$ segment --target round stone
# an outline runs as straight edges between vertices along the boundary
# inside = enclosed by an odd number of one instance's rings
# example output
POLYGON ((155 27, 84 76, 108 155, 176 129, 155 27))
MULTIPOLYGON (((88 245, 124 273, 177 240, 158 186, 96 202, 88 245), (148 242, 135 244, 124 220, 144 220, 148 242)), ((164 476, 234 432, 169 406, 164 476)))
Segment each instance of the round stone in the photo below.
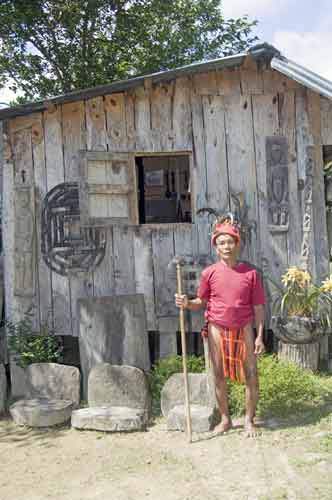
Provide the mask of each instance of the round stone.
POLYGON ((48 427, 64 423, 70 419, 73 408, 73 402, 66 400, 31 399, 29 400, 21 400, 10 406, 10 413, 14 421, 18 425, 23 425, 31 427, 48 427))
POLYGON ((112 432, 121 432, 140 431, 145 430, 147 418, 144 410, 125 407, 90 407, 73 411, 71 421, 72 427, 79 429, 112 432))

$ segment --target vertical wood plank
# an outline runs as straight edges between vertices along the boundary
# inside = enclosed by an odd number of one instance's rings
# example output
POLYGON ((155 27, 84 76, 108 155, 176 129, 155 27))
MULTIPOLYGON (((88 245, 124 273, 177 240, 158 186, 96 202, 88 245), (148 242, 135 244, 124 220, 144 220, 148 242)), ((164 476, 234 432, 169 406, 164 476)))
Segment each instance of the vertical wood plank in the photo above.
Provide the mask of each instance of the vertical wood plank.
POLYGON ((136 151, 140 152, 148 151, 152 151, 151 130, 151 121, 150 98, 150 91, 148 87, 146 88, 142 86, 136 89, 135 94, 135 119, 136 141, 136 151))
POLYGON ((104 100, 102 96, 101 97, 97 97, 87 100, 85 104, 86 116, 86 141, 88 150, 99 151, 107 151, 106 126, 106 122, 104 104, 104 100))
POLYGON ((187 77, 182 78, 177 78, 175 84, 173 106, 173 114, 172 118, 174 142, 173 146, 174 150, 192 150, 192 126, 190 102, 191 80, 187 77))
POLYGON ((174 91, 174 83, 172 82, 168 84, 162 84, 153 86, 151 90, 151 125, 152 129, 151 132, 153 144, 153 151, 172 151, 174 142, 172 124, 172 111, 174 91))
POLYGON ((151 230, 145 228, 142 226, 134 231, 133 240, 134 247, 135 271, 135 283, 136 293, 144 293, 147 319, 148 330, 153 331, 157 330, 156 316, 155 311, 155 301, 153 281, 154 277, 153 272, 153 260, 152 243, 151 230))
POLYGON ((170 269, 169 264, 174 256, 174 243, 173 232, 168 229, 157 228, 152 231, 153 268, 154 276, 156 315, 158 317, 176 316, 176 309, 174 303, 174 295, 176 290, 176 286, 174 278, 175 274, 174 269, 170 269))
MULTIPOLYGON (((39 320, 38 283, 37 277, 36 240, 34 177, 32 151, 32 128, 20 130, 11 134, 11 138, 13 149, 14 163, 14 246, 12 250, 14 254, 14 301, 19 319, 23 318, 25 314, 29 312, 34 327, 38 330, 40 325, 39 320)), ((15 126, 15 121, 11 123, 15 126)))
MULTIPOLYGON (((75 181, 78 182, 79 178, 79 151, 86 149, 86 131, 85 110, 83 101, 80 101, 72 103, 64 104, 62 110, 63 145, 64 155, 64 166, 65 180, 69 182, 75 181)), ((74 273, 69 273, 69 283, 71 302, 72 331, 74 336, 78 336, 78 322, 77 299, 87 297, 93 295, 93 276, 92 272, 76 272, 74 273)))
MULTIPOLYGON (((225 97, 226 131, 227 155, 229 186, 230 194, 234 194, 243 193, 245 202, 248 208, 248 219, 253 222, 258 220, 257 177, 256 179, 255 152, 253 141, 253 123, 250 96, 240 96, 225 97)), ((259 239, 253 228, 250 242, 248 239, 242 255, 254 264, 259 263, 260 250, 259 239)))
MULTIPOLYGON (((45 154, 46 162, 47 188, 50 190, 60 183, 64 182, 64 167, 63 154, 62 131, 61 108, 53 106, 44 113, 45 154)), ((52 291, 53 315, 54 327, 55 333, 59 335, 72 335, 71 312, 71 303, 68 277, 62 276, 54 272, 51 273, 52 291)))
POLYGON ((229 209, 229 192, 226 148, 225 125, 225 116, 223 98, 219 96, 211 97, 204 96, 202 100, 205 131, 206 162, 207 184, 207 201, 208 207, 212 208, 218 211, 225 211, 229 209))
POLYGON ((123 93, 118 93, 105 96, 106 124, 107 122, 107 137, 108 149, 113 152, 118 151, 127 151, 127 138, 126 119, 125 98, 123 93))
POLYGON ((36 214, 36 249, 37 265, 38 287, 39 295, 38 299, 39 303, 40 323, 46 324, 53 329, 53 312, 51 271, 45 262, 41 254, 41 224, 42 204, 48 190, 47 181, 46 163, 45 158, 45 141, 43 121, 43 117, 40 113, 37 124, 32 129, 32 149, 34 168, 35 194, 36 214))
POLYGON ((193 220, 195 224, 195 230, 193 240, 193 247, 197 253, 209 254, 211 250, 208 218, 205 215, 201 216, 196 215, 197 210, 208 207, 207 192, 207 173, 206 146, 205 142, 206 138, 206 134, 204 124, 204 118, 202 98, 201 96, 192 91, 191 96, 191 106, 193 133, 193 162, 191 171, 192 175, 191 184, 191 192, 193 212, 193 220))
POLYGON ((320 98, 321 112, 321 129, 322 145, 332 145, 332 101, 326 98, 322 97, 320 98))
POLYGON ((326 277, 329 269, 328 264, 329 264, 326 214, 323 169, 321 126, 320 103, 320 96, 312 91, 307 90, 308 108, 308 117, 314 148, 315 146, 315 156, 313 178, 313 219, 312 221, 315 246, 313 248, 316 264, 316 278, 320 281, 326 277))
POLYGON ((298 189, 299 183, 297 163, 295 109, 295 91, 289 91, 278 94, 279 123, 280 131, 280 135, 286 136, 288 145, 288 172, 289 194, 289 230, 287 234, 288 260, 290 265, 298 265, 302 239, 302 225, 301 202, 298 189))
POLYGON ((14 288, 15 259, 14 252, 15 241, 14 234, 15 223, 14 216, 14 169, 13 158, 9 158, 4 160, 2 165, 3 171, 3 183, 2 206, 2 233, 3 255, 5 264, 4 269, 4 274, 6 314, 6 319, 12 321, 17 321, 20 319, 15 305, 14 288))
POLYGON ((120 226, 113 226, 113 248, 114 270, 114 290, 116 295, 125 294, 130 294, 135 293, 136 289, 135 284, 135 264, 133 238, 133 228, 126 226, 120 226))

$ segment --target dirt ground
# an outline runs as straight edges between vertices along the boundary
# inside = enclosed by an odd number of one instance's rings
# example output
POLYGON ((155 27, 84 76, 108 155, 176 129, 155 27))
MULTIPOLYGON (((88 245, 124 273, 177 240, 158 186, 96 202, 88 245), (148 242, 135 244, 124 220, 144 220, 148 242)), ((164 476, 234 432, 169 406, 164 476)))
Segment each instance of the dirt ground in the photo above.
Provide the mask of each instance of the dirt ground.
POLYGON ((144 433, 112 434, 75 430, 68 427, 62 427, 51 430, 37 430, 15 427, 9 419, 0 419, 0 500, 44 500, 48 499, 75 500, 139 500, 143 499, 164 500, 272 500, 290 499, 332 500, 332 414, 314 422, 287 424, 273 420, 261 422, 262 435, 254 440, 243 438, 241 421, 236 422, 237 427, 223 437, 210 434, 193 435, 193 444, 187 443, 184 433, 167 432, 164 421, 160 419, 144 433))

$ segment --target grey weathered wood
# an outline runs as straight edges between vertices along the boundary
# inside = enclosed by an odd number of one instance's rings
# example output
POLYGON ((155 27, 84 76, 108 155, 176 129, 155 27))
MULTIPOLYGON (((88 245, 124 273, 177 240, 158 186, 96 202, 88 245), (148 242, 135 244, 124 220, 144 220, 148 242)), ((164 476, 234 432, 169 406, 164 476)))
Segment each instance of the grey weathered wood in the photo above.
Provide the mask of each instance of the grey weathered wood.
MULTIPOLYGON (((225 98, 227 158, 228 166, 229 189, 232 194, 244 193, 245 202, 248 208, 248 217, 250 221, 258 221, 257 183, 255 161, 255 152, 253 140, 253 123, 250 96, 243 96, 239 97, 234 96, 225 98), (246 175, 243 175, 244 168, 246 168, 246 175)), ((259 240, 253 230, 251 241, 247 241, 243 256, 255 264, 259 261, 260 249, 259 240)))
POLYGON ((154 282, 153 263, 153 257, 152 244, 151 229, 145 229, 143 225, 139 229, 134 231, 133 238, 134 251, 135 269, 135 281, 136 293, 144 294, 145 304, 147 319, 148 330, 153 331, 157 330, 155 307, 154 282))
MULTIPOLYGON (((47 179, 47 185, 49 191, 58 184, 64 182, 64 169, 63 152, 62 135, 61 112, 61 108, 53 107, 44 113, 45 147, 45 155, 47 179)), ((72 334, 71 313, 71 303, 68 278, 52 272, 52 296, 54 329, 57 334, 72 334)))
POLYGON ((85 102, 86 124, 86 142, 88 150, 99 151, 107 151, 106 126, 106 122, 104 104, 104 100, 103 96, 90 99, 85 102))
POLYGON ((43 200, 48 190, 47 185, 47 177, 45 157, 45 143, 43 121, 42 115, 38 115, 36 124, 33 125, 32 132, 32 149, 34 169, 35 195, 36 225, 36 255, 37 269, 38 289, 39 295, 38 299, 40 320, 41 324, 47 324, 52 330, 53 326, 52 293, 51 271, 43 260, 41 253, 41 213, 43 200))
POLYGON ((190 103, 191 81, 188 77, 177 79, 175 83, 173 103, 173 114, 172 118, 173 128, 173 135, 174 139, 173 146, 174 150, 192 150, 192 129, 191 110, 190 103))
POLYGON ((289 214, 289 230, 287 235, 288 241, 288 259, 290 265, 298 264, 298 257, 301 251, 302 231, 301 199, 300 198, 297 155, 296 140, 296 119, 295 94, 294 90, 283 93, 279 93, 278 97, 279 103, 279 114, 280 134, 286 138, 288 149, 288 159, 287 163, 288 169, 289 214))
POLYGON ((305 369, 314 370, 314 371, 318 369, 319 357, 319 343, 310 344, 304 345, 298 345, 284 344, 280 341, 278 344, 278 357, 281 359, 294 362, 302 368, 305 369))
POLYGON ((135 120, 136 142, 136 151, 153 151, 151 136, 151 122, 150 99, 150 92, 149 88, 140 87, 135 90, 135 120))
POLYGON ((107 142, 109 151, 115 152, 116 151, 127 151, 128 146, 126 124, 125 97, 123 93, 114 94, 105 96, 105 109, 106 113, 107 135, 107 142))
POLYGON ((155 86, 151 88, 151 134, 153 143, 152 146, 154 151, 172 151, 174 140, 172 122, 173 99, 174 93, 174 82, 155 86))
POLYGON ((176 283, 174 269, 170 269, 168 266, 174 256, 174 242, 173 233, 174 232, 160 228, 152 231, 153 266, 154 278, 156 313, 156 317, 171 316, 176 316, 176 310, 174 302, 174 296, 176 289, 176 283))
POLYGON ((204 126, 203 104, 201 96, 192 93, 191 98, 192 123, 193 129, 193 156, 191 186, 192 208, 194 212, 193 217, 195 224, 196 234, 194 237, 193 246, 198 253, 210 253, 211 247, 210 243, 209 226, 208 218, 205 215, 201 216, 196 215, 197 210, 208 207, 207 190, 207 178, 206 143, 205 145, 206 136, 204 126))
POLYGON ((321 129, 322 145, 332 145, 332 103, 328 98, 320 97, 321 119, 321 129))
POLYGON ((223 98, 219 96, 213 97, 203 97, 202 101, 203 105, 203 111, 205 131, 206 165, 207 187, 207 206, 218 211, 227 210, 229 206, 229 191, 226 149, 225 126, 225 116, 223 98))
POLYGON ((135 293, 135 261, 134 256, 133 233, 132 227, 119 225, 113 227, 113 238, 114 280, 114 290, 116 295, 135 293))

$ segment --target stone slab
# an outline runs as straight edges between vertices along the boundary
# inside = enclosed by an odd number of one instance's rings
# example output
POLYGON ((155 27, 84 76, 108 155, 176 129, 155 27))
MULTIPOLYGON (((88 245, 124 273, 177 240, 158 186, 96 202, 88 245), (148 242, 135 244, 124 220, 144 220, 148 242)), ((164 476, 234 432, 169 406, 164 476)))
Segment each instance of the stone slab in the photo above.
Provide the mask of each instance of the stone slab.
POLYGON ((78 368, 76 367, 54 363, 35 363, 30 365, 26 369, 27 383, 27 387, 25 399, 35 399, 62 400, 72 401, 75 407, 79 407, 80 397, 80 373, 78 368))
POLYGON ((121 432, 142 431, 146 429, 146 416, 144 411, 142 410, 125 407, 95 407, 76 410, 72 413, 71 424, 74 428, 85 430, 93 430, 111 432, 121 432))
MULTIPOLYGON (((214 409, 199 405, 191 405, 190 409, 191 413, 191 417, 192 431, 199 433, 211 431, 220 420, 220 416, 218 419, 218 413, 214 409)), ((185 406, 181 405, 172 408, 168 414, 167 419, 167 430, 172 431, 185 431, 187 426, 186 421, 186 413, 185 406)))
POLYGON ((81 365, 83 377, 83 390, 84 398, 87 397, 88 376, 92 368, 99 363, 109 363, 115 365, 129 365, 145 370, 150 370, 150 362, 144 294, 132 294, 130 295, 108 296, 78 300, 79 336, 79 342, 81 365))
POLYGON ((71 416, 73 408, 73 401, 38 399, 31 399, 29 400, 20 400, 10 406, 10 413, 14 421, 17 425, 33 427, 49 427, 63 423, 69 420, 71 416))
POLYGON ((0 415, 4 412, 6 408, 7 390, 7 381, 5 369, 4 365, 0 364, 0 415))
POLYGON ((107 363, 103 363, 97 365, 92 368, 88 379, 88 403, 90 407, 98 407, 102 406, 113 407, 125 407, 144 410, 149 416, 151 408, 151 398, 148 380, 146 375, 141 369, 131 366, 120 366, 107 363))
MULTIPOLYGON (((196 404, 210 408, 214 408, 217 406, 214 391, 214 386, 210 375, 209 377, 204 373, 188 373, 189 391, 189 398, 192 405, 196 404)), ((169 378, 165 384, 161 392, 161 408, 163 416, 167 417, 169 412, 176 406, 184 405, 185 398, 183 373, 176 373, 169 378)))

